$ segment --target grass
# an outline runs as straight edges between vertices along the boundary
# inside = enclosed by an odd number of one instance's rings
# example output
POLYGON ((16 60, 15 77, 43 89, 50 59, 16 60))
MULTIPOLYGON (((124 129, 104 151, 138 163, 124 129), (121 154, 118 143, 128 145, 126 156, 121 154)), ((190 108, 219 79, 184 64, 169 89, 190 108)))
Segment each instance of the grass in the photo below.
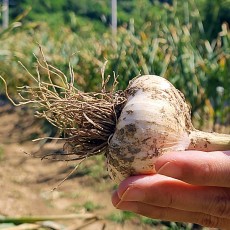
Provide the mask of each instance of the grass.
POLYGON ((78 203, 74 203, 70 208, 69 210, 71 211, 78 212, 83 209, 87 212, 93 212, 95 211, 103 208, 103 206, 99 204, 97 204, 93 201, 89 201, 91 200, 87 201, 82 204, 78 203))
POLYGON ((3 146, 0 145, 0 161, 3 161, 4 159, 4 150, 3 146))
POLYGON ((153 219, 141 216, 138 215, 131 212, 125 211, 118 211, 120 212, 113 213, 107 216, 106 219, 121 224, 123 224, 128 221, 135 222, 136 224, 136 226, 143 226, 145 225, 153 227, 160 227, 160 229, 175 230, 192 230, 192 224, 178 223, 174 222, 164 221, 153 219))
POLYGON ((101 209, 104 207, 98 204, 96 204, 92 201, 88 201, 84 203, 83 207, 84 207, 86 211, 91 212, 95 211, 96 210, 101 209))
POLYGON ((119 212, 113 213, 107 216, 106 219, 107 219, 114 222, 118 223, 123 224, 125 221, 130 220, 137 217, 137 215, 131 212, 125 211, 121 211, 119 212))

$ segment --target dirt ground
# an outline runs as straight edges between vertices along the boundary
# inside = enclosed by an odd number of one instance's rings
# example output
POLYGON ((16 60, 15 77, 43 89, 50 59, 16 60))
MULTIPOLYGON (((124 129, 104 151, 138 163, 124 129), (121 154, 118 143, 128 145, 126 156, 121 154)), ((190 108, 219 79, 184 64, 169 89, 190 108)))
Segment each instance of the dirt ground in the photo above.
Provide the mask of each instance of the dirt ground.
MULTIPOLYGON (((43 160, 31 156, 28 154, 39 151, 43 153, 61 148, 61 145, 55 142, 51 142, 43 145, 39 142, 31 142, 32 137, 40 134, 41 127, 32 114, 23 108, 16 108, 4 101, 0 101, 0 215, 11 217, 26 216, 32 217, 36 216, 65 215, 67 219, 68 215, 77 215, 69 220, 56 220, 50 223, 57 226, 51 229, 62 229, 71 230, 78 229, 95 230, 104 229, 108 230, 133 229, 153 229, 151 226, 142 223, 138 218, 127 219, 122 219, 123 214, 112 206, 110 199, 113 190, 115 186, 108 176, 102 159, 99 160, 95 159, 89 160, 82 166, 60 186, 56 190, 52 191, 68 174, 74 167, 77 163, 71 162, 67 163, 58 161, 43 160)), ((163 228, 154 227, 154 229, 165 229, 163 228)), ((24 229, 37 229, 33 228, 27 227, 24 229)))

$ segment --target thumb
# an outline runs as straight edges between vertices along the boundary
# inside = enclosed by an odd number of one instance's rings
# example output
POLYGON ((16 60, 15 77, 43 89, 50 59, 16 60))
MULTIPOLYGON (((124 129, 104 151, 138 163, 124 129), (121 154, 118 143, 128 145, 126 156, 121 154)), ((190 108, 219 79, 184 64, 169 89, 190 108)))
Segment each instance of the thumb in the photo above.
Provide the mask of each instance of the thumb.
POLYGON ((198 185, 209 186, 230 187, 230 151, 217 151, 213 152, 191 151, 183 151, 179 152, 174 152, 168 153, 158 158, 155 165, 156 173, 160 174, 178 179, 188 183, 198 185))

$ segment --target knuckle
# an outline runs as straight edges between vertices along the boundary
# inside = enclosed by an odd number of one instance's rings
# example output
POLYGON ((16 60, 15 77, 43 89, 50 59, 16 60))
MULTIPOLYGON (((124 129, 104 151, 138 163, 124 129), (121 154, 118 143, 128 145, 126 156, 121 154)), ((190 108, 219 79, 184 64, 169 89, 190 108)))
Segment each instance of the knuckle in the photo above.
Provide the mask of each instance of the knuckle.
POLYGON ((200 218, 198 222, 198 224, 199 224, 206 227, 217 228, 220 226, 221 219, 217 217, 205 214, 201 216, 200 217, 200 218))
POLYGON ((175 203, 175 195, 171 192, 169 192, 164 195, 166 195, 165 198, 166 196, 166 201, 165 206, 168 207, 173 207, 175 203))
POLYGON ((209 197, 211 198, 206 200, 208 201, 203 209, 205 212, 206 213, 220 217, 227 218, 230 216, 230 194, 229 190, 226 190, 219 192, 218 195, 213 196, 215 197, 209 197))
POLYGON ((173 207, 177 202, 177 194, 167 186, 163 187, 162 185, 161 193, 164 194, 163 199, 161 202, 161 205, 165 207, 173 207))
POLYGON ((159 184, 155 189, 154 193, 154 197, 152 193, 153 192, 148 193, 148 200, 151 201, 151 205, 154 205, 162 207, 173 207, 177 201, 177 193, 176 195, 172 188, 167 185, 169 184, 159 184))
POLYGON ((228 192, 224 192, 222 195, 216 196, 213 202, 212 209, 213 211, 214 209, 213 214, 215 214, 217 216, 227 218, 230 216, 230 195, 229 190, 228 192))
POLYGON ((156 219, 163 220, 167 220, 168 218, 168 212, 164 210, 166 209, 163 208, 155 208, 155 212, 153 214, 152 212, 151 218, 156 219))
POLYGON ((203 163, 199 166, 199 172, 203 172, 199 175, 201 181, 203 182, 208 181, 214 177, 215 173, 215 171, 212 164, 211 164, 207 162, 203 163), (207 179, 208 177, 208 180, 207 179))

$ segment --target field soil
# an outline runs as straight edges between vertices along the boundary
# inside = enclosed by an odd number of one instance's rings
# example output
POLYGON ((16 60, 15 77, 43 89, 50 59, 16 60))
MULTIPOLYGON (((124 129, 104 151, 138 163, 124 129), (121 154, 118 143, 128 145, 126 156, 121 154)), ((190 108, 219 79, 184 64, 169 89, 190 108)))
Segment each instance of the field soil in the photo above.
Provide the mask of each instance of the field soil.
MULTIPOLYGON (((66 220, 57 220, 47 223, 52 225, 52 229, 65 229, 69 230, 80 229, 94 230, 101 229, 111 230, 130 229, 154 229, 152 227, 141 222, 139 218, 132 218, 124 217, 124 213, 117 210, 111 205, 111 195, 115 185, 108 176, 105 163, 103 157, 87 160, 63 183, 56 189, 54 190, 58 185, 76 166, 76 162, 69 162, 49 160, 42 160, 31 155, 35 153, 50 153, 62 148, 62 145, 54 141, 47 143, 41 141, 35 142, 31 141, 34 137, 43 136, 41 121, 36 120, 30 109, 14 107, 5 100, 1 100, 0 103, 0 203, 0 215, 8 217, 23 217, 27 216, 30 218, 37 216, 63 216, 71 219, 66 220)), ((153 227, 156 229, 166 229, 159 227, 153 227)), ((24 229, 35 229, 29 227, 24 229)), ((15 226, 10 229, 16 229, 15 226)))

